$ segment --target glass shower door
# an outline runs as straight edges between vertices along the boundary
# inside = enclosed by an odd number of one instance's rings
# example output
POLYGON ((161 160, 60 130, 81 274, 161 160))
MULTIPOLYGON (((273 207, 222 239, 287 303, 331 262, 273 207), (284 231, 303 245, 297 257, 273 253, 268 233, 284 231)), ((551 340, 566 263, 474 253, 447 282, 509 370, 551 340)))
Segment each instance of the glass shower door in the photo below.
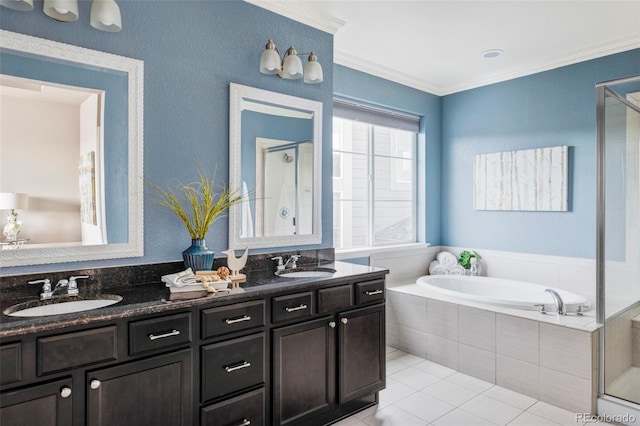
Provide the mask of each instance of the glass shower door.
POLYGON ((598 321, 603 324, 601 342, 600 396, 617 398, 626 404, 640 404, 640 175, 640 77, 598 85, 598 253, 597 257, 598 273, 598 321))

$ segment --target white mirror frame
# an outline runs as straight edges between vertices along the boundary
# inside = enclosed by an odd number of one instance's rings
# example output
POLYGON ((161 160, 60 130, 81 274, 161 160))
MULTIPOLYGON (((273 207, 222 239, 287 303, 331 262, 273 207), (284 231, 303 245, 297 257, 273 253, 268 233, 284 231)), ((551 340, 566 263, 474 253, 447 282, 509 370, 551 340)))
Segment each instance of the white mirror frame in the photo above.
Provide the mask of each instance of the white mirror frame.
POLYGON ((128 225, 127 235, 128 242, 123 243, 87 246, 31 247, 26 245, 10 250, 0 250, 0 267, 17 266, 134 257, 144 256, 143 224, 143 61, 102 52, 4 30, 0 30, 0 48, 77 63, 83 66, 92 66, 120 71, 127 73, 128 83, 128 225))
POLYGON ((231 206, 229 213, 229 247, 235 250, 249 248, 265 248, 320 244, 322 240, 322 210, 321 206, 322 192, 322 103, 320 102, 242 85, 231 83, 230 88, 230 140, 229 144, 230 160, 229 188, 234 189, 240 189, 242 184, 241 169, 241 159, 242 99, 249 99, 313 112, 313 187, 312 234, 291 235, 245 238, 240 238, 240 227, 241 205, 231 206))

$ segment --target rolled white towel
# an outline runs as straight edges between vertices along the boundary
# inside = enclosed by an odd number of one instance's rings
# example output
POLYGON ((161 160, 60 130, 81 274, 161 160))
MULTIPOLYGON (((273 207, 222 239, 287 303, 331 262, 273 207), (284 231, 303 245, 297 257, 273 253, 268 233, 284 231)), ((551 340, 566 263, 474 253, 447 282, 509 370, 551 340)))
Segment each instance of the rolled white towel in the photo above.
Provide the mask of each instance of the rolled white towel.
POLYGON ((201 285, 201 280, 194 276, 192 269, 189 268, 184 271, 173 274, 165 275, 161 277, 161 280, 166 283, 166 287, 182 287, 190 285, 201 285))
POLYGON ((450 267, 446 268, 446 273, 450 275, 466 275, 466 271, 464 267, 458 264, 457 265, 450 267))
POLYGON ((446 274, 446 268, 445 268, 436 260, 435 260, 430 263, 428 270, 430 275, 442 275, 446 274))
POLYGON ((439 263, 446 268, 452 267, 458 264, 458 260, 456 256, 450 252, 446 251, 443 251, 438 253, 436 258, 439 263))

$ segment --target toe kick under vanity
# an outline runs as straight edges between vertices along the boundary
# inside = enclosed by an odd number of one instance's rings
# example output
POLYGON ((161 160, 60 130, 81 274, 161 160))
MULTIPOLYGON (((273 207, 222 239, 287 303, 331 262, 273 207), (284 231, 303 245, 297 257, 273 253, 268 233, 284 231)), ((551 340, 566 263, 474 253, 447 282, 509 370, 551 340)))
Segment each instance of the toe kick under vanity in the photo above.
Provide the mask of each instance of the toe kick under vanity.
POLYGON ((376 403, 379 391, 385 387, 385 308, 384 287, 386 270, 337 262, 330 265, 338 271, 330 278, 283 278, 274 276, 255 283, 250 278, 240 293, 166 302, 168 291, 159 283, 123 287, 116 291, 124 298, 119 304, 91 311, 26 319, 3 316, 0 325, 0 424, 79 425, 320 425, 330 423, 376 403))

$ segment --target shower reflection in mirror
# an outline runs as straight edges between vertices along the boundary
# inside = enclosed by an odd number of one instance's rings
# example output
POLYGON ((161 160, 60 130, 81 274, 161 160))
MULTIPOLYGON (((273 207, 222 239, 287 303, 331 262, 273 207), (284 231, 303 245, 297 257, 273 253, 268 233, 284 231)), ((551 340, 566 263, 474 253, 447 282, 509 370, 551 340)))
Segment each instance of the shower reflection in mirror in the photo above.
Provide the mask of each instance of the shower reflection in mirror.
POLYGON ((313 145, 311 140, 295 142, 256 137, 256 217, 262 219, 255 222, 255 236, 269 236, 307 234, 312 233, 312 223, 310 219, 312 215, 313 155, 313 145))

